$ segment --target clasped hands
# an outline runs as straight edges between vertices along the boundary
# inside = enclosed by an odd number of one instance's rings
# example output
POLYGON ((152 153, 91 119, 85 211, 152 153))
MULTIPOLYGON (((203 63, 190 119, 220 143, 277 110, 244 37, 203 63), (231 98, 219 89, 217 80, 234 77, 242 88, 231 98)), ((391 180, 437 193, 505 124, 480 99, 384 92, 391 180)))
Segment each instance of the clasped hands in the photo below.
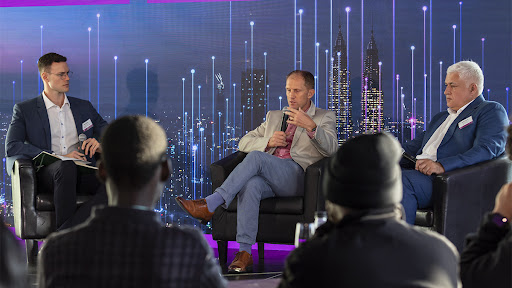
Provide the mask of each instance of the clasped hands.
POLYGON ((445 172, 444 167, 438 162, 433 161, 429 159, 418 159, 416 162, 415 169, 420 172, 424 174, 429 176, 433 174, 440 174, 445 172))
MULTIPOLYGON (((299 109, 295 109, 290 107, 289 106, 288 111, 284 112, 285 114, 289 116, 287 122, 288 124, 292 124, 305 129, 310 132, 316 127, 316 123, 312 119, 312 118, 299 107, 299 109)), ((286 133, 282 131, 275 131, 271 138, 270 138, 266 148, 280 147, 284 147, 287 145, 286 138, 286 133)))
POLYGON ((73 151, 63 156, 71 158, 79 159, 80 160, 87 161, 86 157, 84 156, 88 155, 92 158, 96 152, 101 152, 101 147, 99 142, 94 138, 87 138, 82 144, 81 148, 84 152, 85 153, 81 153, 77 151, 73 151))

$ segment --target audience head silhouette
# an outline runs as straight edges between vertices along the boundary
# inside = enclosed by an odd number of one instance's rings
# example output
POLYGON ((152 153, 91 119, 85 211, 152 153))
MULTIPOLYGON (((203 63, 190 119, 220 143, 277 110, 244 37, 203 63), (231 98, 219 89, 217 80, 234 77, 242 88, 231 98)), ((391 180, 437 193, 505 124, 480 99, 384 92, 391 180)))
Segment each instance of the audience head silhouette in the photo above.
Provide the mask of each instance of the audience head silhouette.
POLYGON ((152 208, 159 198, 170 173, 170 164, 166 154, 167 142, 166 135, 163 129, 151 119, 141 116, 125 116, 111 123, 106 129, 102 137, 102 153, 99 168, 99 176, 106 184, 110 205, 125 206, 141 205, 152 208))
POLYGON ((387 133, 380 133, 368 135, 362 135, 349 140, 342 145, 330 161, 323 179, 325 198, 333 203, 343 207, 361 210, 392 207, 400 203, 402 196, 401 171, 399 164, 401 156, 401 148, 397 140, 387 133))

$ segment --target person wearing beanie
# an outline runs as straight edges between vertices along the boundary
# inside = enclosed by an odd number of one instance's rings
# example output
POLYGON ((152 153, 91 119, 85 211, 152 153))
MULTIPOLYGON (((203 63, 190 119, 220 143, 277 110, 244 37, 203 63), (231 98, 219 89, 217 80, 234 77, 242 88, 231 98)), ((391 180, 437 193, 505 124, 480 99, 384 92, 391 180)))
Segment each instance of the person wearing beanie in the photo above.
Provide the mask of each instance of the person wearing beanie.
MULTIPOLYGON (((410 224, 414 224, 417 209, 432 207, 432 183, 433 175, 442 173, 471 165, 498 157, 505 151, 506 135, 505 129, 509 123, 507 113, 501 104, 493 101, 488 101, 481 95, 484 87, 484 76, 478 64, 472 61, 461 61, 448 67, 445 82, 445 91, 447 111, 441 112, 433 116, 425 131, 416 136, 413 140, 403 144, 404 151, 417 159, 414 165, 414 169, 404 169, 402 172, 404 192, 402 203, 406 214, 406 221, 410 224)), ((413 163, 404 159, 402 165, 413 163)))
POLYGON ((401 219, 402 209, 400 202, 402 198, 401 170, 399 163, 401 156, 401 147, 397 140, 387 133, 362 135, 347 141, 331 159, 323 176, 323 188, 328 216, 328 221, 317 229, 315 235, 290 253, 286 261, 280 288, 295 287, 380 287, 457 287, 461 285, 458 276, 458 254, 455 247, 444 236, 409 225, 401 219))

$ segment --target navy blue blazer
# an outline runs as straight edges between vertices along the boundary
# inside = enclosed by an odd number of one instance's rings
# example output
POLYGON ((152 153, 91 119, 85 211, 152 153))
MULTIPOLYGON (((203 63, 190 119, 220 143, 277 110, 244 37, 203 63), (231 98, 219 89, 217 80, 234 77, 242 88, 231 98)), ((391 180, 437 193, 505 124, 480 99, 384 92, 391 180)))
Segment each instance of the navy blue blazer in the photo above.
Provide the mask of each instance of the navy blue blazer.
MULTIPOLYGON (((496 102, 484 100, 483 96, 478 96, 471 104, 466 107, 450 126, 437 151, 437 162, 441 163, 446 171, 448 171, 478 163, 483 161, 492 159, 504 153, 507 134, 505 129, 509 124, 508 116, 503 106, 496 102)), ((415 139, 403 145, 404 150, 411 155, 418 155, 422 153, 422 149, 433 134, 450 114, 446 111, 437 114, 433 117, 426 131, 417 136, 415 139)))
MULTIPOLYGON (((10 175, 15 160, 21 158, 30 159, 36 156, 43 151, 52 153, 51 146, 51 133, 49 120, 42 94, 39 96, 14 105, 12 119, 8 129, 5 144, 6 158, 6 166, 8 174, 10 175)), ((97 112, 89 101, 67 96, 75 123, 78 135, 83 133, 89 138, 100 138, 102 129, 108 124, 97 112), (94 126, 86 131, 83 132, 82 123, 90 119, 94 126)))

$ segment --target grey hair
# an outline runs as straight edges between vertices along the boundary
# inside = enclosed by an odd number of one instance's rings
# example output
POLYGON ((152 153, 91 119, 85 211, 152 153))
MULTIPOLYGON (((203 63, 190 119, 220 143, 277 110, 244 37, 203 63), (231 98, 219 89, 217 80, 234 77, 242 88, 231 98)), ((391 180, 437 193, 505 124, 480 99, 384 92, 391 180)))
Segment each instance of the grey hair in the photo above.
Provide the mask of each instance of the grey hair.
POLYGON ((462 80, 465 81, 466 85, 468 86, 474 83, 477 87, 478 95, 482 95, 484 84, 484 76, 482 70, 476 62, 470 60, 468 61, 461 61, 449 66, 447 70, 447 74, 452 73, 457 73, 462 80))

